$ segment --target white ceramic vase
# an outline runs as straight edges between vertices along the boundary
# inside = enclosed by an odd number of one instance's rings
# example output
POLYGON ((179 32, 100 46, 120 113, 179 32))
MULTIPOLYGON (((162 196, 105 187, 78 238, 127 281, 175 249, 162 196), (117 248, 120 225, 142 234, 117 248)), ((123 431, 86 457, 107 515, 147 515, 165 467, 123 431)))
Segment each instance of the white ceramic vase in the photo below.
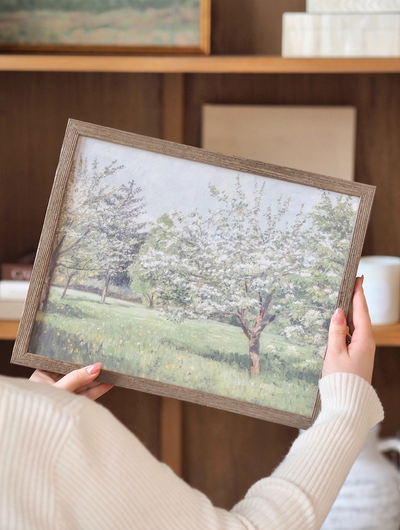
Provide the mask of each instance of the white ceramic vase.
POLYGON ((352 468, 327 518, 322 526, 322 530, 400 530, 400 506, 399 473, 395 465, 381 454, 385 451, 394 450, 400 453, 400 440, 394 438, 378 439, 379 425, 369 432, 367 442, 352 468))

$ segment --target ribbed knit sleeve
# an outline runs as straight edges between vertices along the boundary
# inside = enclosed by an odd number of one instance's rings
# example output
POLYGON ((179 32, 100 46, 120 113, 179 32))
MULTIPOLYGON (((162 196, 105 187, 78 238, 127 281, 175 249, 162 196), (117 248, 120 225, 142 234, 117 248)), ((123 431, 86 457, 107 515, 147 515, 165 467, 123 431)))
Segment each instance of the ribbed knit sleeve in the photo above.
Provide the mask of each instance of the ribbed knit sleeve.
POLYGON ((137 439, 106 410, 89 403, 81 412, 76 426, 71 433, 58 459, 56 473, 56 489, 59 493, 59 506, 61 518, 66 529, 127 530, 131 529, 150 530, 192 530, 218 529, 241 530, 245 528, 237 516, 215 508, 207 497, 189 486, 174 474, 169 467, 157 461, 137 439))
POLYGON ((86 399, 41 384, 10 380, 0 376, 0 528, 14 530, 130 530, 277 530, 315 530, 322 524, 353 462, 365 441, 368 432, 382 417, 382 407, 372 387, 358 377, 347 374, 336 374, 325 378, 320 383, 322 410, 314 426, 298 438, 284 461, 271 476, 256 483, 241 502, 230 512, 215 508, 207 498, 180 479, 165 465, 157 461, 134 436, 104 408, 86 399))
POLYGON ((249 490, 244 500, 234 507, 233 511, 251 521, 256 529, 287 529, 316 530, 320 528, 328 513, 356 458, 364 445, 370 429, 383 419, 383 409, 374 389, 363 379, 353 374, 341 373, 325 377, 320 380, 321 412, 313 426, 297 438, 287 456, 271 477, 258 482, 249 490), (275 509, 272 517, 270 507, 272 502, 275 509), (274 525, 268 524, 273 516, 274 525))
POLYGON ((6 530, 55 530, 62 528, 57 520, 56 490, 54 486, 54 478, 55 466, 60 452, 67 442, 72 426, 72 416, 79 413, 80 405, 69 394, 62 392, 54 394, 54 390, 50 388, 50 396, 45 386, 6 378, 0 376, 0 528, 6 530), (52 401, 52 395, 57 396, 57 401, 52 401), (64 407, 68 407, 67 414, 64 407))

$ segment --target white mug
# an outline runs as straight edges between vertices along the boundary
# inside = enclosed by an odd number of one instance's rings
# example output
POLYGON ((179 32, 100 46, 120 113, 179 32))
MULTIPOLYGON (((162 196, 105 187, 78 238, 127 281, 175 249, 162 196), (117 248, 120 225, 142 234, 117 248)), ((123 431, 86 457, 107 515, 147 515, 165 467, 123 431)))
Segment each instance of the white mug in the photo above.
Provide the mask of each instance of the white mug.
POLYGON ((364 256, 360 261, 357 276, 364 275, 364 280, 363 287, 368 306, 372 324, 375 325, 383 325, 397 323, 400 319, 400 257, 386 256, 364 256))

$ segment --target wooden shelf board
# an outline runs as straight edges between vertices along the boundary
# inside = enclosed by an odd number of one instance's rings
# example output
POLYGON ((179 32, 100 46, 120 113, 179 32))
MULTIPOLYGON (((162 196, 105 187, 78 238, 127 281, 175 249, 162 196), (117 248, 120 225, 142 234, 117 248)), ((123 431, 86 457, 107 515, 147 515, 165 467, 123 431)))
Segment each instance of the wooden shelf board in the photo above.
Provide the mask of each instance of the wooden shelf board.
POLYGON ((8 321, 0 320, 0 339, 3 340, 14 340, 16 337, 18 329, 19 323, 19 321, 8 321))
POLYGON ((0 54, 0 71, 90 72, 161 73, 296 73, 400 73, 400 58, 396 58, 306 59, 287 59, 277 56, 123 56, 76 55, 0 54))
MULTIPOLYGON (((400 323, 396 324, 383 326, 374 326, 373 329, 374 338, 378 346, 400 346, 400 323)), ((19 321, 4 321, 0 320, 0 340, 14 340, 16 337, 19 324, 19 321)))
POLYGON ((391 325, 373 326, 373 332, 375 341, 378 346, 400 346, 400 323, 391 325))

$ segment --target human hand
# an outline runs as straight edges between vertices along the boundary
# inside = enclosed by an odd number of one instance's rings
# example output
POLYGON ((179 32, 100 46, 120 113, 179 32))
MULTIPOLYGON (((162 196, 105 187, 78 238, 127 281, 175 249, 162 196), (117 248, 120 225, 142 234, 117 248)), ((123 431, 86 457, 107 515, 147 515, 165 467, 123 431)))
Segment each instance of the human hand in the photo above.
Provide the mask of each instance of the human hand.
POLYGON ((343 310, 339 308, 335 312, 330 322, 328 345, 322 372, 322 377, 333 373, 342 372, 353 373, 360 376, 371 384, 375 352, 375 342, 373 337, 371 323, 367 305, 362 286, 363 281, 363 277, 356 279, 353 297, 353 319, 354 331, 352 334, 350 343, 346 345, 347 323, 343 310))
POLYGON ((111 385, 94 381, 100 373, 102 365, 101 363, 95 363, 95 364, 79 369, 72 371, 66 375, 63 375, 45 371, 37 370, 31 375, 30 380, 36 382, 49 384, 61 389, 77 394, 86 396, 90 399, 95 400, 112 388, 113 385, 111 385))

